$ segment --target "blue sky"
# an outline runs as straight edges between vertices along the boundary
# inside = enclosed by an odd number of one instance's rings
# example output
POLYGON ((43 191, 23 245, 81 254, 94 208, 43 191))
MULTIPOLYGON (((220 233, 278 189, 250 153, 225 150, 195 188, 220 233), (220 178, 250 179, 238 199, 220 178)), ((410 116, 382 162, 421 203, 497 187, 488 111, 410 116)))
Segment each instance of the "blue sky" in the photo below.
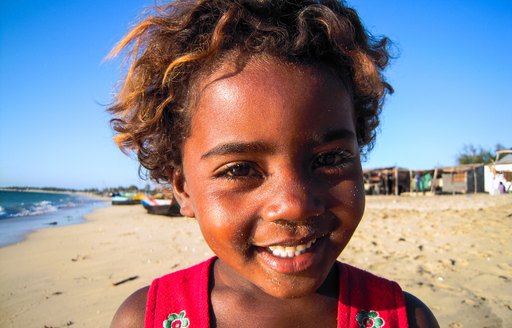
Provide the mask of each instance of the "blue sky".
MULTIPOLYGON (((147 0, 67 1, 2 0, 0 4, 0 186, 24 185, 75 188, 103 187, 136 184, 142 186, 146 183, 138 178, 138 163, 120 152, 112 141, 106 106, 111 100, 112 91, 119 77, 119 59, 104 63, 102 59, 136 20, 142 9, 155 3, 147 0)), ((465 144, 472 144, 491 149, 497 142, 512 147, 512 106, 508 98, 512 93, 512 64, 510 58, 512 51, 512 2, 508 0, 442 1, 363 0, 348 2, 359 11, 368 29, 376 35, 386 35, 394 41, 397 57, 387 71, 387 78, 397 91, 387 101, 382 116, 382 123, 375 147, 363 167, 399 166, 414 169, 422 169, 454 165, 456 156, 465 144)))

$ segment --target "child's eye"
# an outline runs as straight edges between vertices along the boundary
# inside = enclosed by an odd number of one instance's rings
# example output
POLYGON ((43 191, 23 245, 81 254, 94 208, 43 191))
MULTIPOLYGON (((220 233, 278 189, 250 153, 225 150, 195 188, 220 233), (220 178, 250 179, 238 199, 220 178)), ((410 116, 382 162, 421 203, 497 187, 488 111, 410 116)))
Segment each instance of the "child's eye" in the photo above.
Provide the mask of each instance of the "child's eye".
POLYGON ((219 172, 214 175, 218 178, 221 177, 231 179, 238 179, 250 177, 260 177, 261 175, 252 163, 239 162, 227 164, 220 168, 219 172))
POLYGON ((342 150, 343 151, 334 151, 322 153, 315 158, 313 162, 313 169, 324 168, 328 169, 331 168, 340 168, 345 166, 351 163, 354 157, 353 155, 347 152, 342 150))

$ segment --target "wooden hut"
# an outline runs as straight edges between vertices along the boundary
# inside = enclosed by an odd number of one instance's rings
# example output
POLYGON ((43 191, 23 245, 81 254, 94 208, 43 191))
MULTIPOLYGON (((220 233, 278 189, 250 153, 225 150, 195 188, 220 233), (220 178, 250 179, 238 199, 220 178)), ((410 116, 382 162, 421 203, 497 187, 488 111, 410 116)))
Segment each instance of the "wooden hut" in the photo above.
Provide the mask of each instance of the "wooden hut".
POLYGON ((441 176, 440 186, 442 193, 471 193, 484 192, 484 164, 468 164, 466 165, 461 165, 453 167, 448 167, 437 169, 441 176))
POLYGON ((365 190, 366 194, 371 195, 400 195, 401 193, 410 191, 410 171, 407 169, 396 167, 384 167, 386 168, 365 169, 363 171, 365 190))

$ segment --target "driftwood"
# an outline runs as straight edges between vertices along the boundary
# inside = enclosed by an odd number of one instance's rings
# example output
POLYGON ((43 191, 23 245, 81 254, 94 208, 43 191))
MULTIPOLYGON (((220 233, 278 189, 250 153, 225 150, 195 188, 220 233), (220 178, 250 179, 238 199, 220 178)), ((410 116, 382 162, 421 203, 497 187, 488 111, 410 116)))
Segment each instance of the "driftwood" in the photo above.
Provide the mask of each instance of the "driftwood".
POLYGON ((139 277, 137 274, 136 276, 132 276, 117 282, 113 283, 113 286, 117 286, 122 284, 139 278, 139 277))

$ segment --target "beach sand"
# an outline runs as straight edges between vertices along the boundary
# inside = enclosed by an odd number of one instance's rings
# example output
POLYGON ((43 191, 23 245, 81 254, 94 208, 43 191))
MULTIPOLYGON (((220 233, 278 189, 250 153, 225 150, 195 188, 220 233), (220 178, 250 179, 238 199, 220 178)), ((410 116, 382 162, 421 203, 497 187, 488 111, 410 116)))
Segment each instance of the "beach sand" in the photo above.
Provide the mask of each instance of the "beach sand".
MULTIPOLYGON (((100 209, 91 214, 87 223, 38 231, 29 235, 24 242, 0 248, 0 327, 107 327, 117 307, 131 292, 150 283, 154 277, 189 266, 213 255, 205 244, 194 219, 153 216, 146 214, 142 206, 118 206, 100 209), (129 278, 134 278, 117 286, 113 284, 129 278)), ((367 207, 363 220, 347 248, 340 257, 341 260, 399 282, 403 289, 415 294, 432 308, 442 327, 512 327, 512 196, 460 195, 456 196, 437 196, 399 197, 373 196, 367 198, 367 207)))

